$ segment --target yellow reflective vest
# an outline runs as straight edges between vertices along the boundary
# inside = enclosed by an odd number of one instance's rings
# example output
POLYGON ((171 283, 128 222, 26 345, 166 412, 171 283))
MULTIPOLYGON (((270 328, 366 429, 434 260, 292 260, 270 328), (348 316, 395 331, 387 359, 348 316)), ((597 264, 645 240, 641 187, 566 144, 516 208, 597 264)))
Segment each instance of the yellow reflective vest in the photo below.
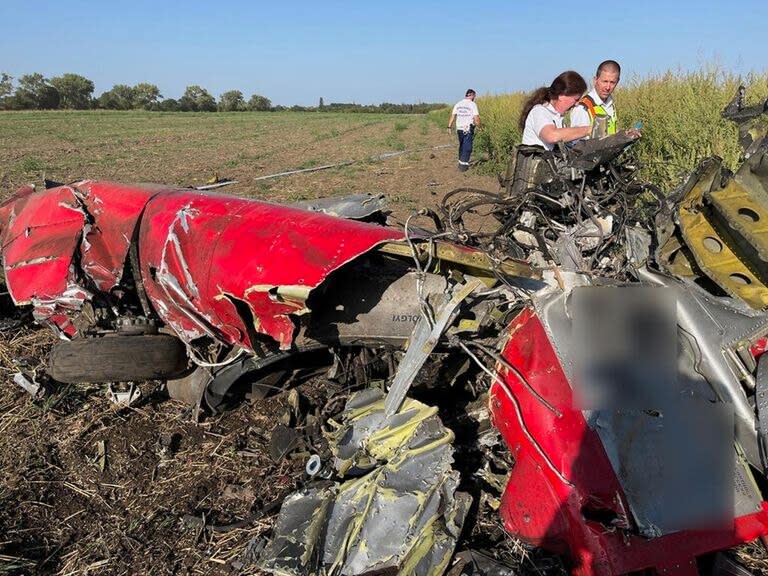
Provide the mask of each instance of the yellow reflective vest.
POLYGON ((616 134, 617 128, 616 116, 609 116, 603 105, 597 105, 593 99, 589 95, 585 95, 580 99, 579 104, 583 105, 587 111, 590 117, 593 129, 592 138, 599 138, 608 135, 616 134))

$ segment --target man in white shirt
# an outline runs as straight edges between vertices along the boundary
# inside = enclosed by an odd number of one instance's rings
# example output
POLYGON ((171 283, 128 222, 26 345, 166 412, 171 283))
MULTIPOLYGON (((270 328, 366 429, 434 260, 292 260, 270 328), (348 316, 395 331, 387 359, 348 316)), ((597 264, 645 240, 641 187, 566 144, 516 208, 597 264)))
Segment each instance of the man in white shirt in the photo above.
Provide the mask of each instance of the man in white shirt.
POLYGON ((471 155, 475 130, 480 124, 479 110, 474 101, 477 93, 472 89, 468 89, 465 94, 465 98, 455 104, 452 111, 448 124, 448 130, 450 134, 454 121, 456 122, 456 128, 459 144, 459 161, 458 165, 459 171, 465 172, 469 167, 469 160, 471 155))
POLYGON ((570 118, 570 126, 574 127, 583 126, 592 126, 591 138, 599 138, 617 133, 617 117, 612 94, 620 80, 620 66, 616 61, 606 60, 599 65, 592 81, 593 87, 579 102, 577 106, 572 110, 570 118))

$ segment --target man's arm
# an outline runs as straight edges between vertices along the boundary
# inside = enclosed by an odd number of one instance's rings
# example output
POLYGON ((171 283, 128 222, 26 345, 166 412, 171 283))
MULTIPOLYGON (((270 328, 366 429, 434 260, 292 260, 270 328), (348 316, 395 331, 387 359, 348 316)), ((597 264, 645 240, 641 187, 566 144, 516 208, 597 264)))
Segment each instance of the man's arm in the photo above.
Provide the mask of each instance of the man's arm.
POLYGON ((456 115, 455 113, 452 113, 449 119, 447 128, 449 132, 450 131, 454 122, 456 115))
POLYGON ((475 115, 473 118, 473 122, 476 128, 478 128, 480 125, 480 119, 479 115, 475 115))

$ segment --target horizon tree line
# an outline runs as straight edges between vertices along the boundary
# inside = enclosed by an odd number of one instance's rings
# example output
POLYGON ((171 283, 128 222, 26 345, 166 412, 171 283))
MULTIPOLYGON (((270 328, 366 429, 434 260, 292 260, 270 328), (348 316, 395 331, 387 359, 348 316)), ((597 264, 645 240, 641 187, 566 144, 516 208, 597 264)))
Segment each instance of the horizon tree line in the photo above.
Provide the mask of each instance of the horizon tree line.
POLYGON ((184 112, 281 111, 318 111, 406 113, 423 113, 445 107, 444 103, 395 104, 363 105, 351 103, 332 103, 325 105, 321 96, 318 107, 292 106, 273 106, 270 98, 254 93, 247 101, 240 90, 231 90, 223 92, 217 101, 206 89, 198 85, 188 85, 180 99, 164 98, 155 84, 141 82, 135 85, 117 84, 97 97, 93 96, 95 86, 91 80, 78 74, 67 73, 49 79, 38 73, 22 75, 14 84, 14 78, 5 72, 0 72, 0 110, 50 110, 63 109, 84 110, 91 109, 184 112))

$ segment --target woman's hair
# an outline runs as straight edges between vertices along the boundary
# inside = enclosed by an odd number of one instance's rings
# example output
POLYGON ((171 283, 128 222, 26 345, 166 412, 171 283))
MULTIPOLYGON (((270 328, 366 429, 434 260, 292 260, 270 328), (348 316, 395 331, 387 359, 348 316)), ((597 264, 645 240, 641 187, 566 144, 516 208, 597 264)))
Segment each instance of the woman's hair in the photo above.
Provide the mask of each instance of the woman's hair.
POLYGON ((580 95, 586 92, 587 86, 586 82, 582 76, 574 71, 570 70, 562 73, 555 78, 549 87, 542 86, 534 91, 523 106, 519 120, 519 128, 523 131, 528 114, 535 105, 542 104, 556 99, 561 95, 580 95))

